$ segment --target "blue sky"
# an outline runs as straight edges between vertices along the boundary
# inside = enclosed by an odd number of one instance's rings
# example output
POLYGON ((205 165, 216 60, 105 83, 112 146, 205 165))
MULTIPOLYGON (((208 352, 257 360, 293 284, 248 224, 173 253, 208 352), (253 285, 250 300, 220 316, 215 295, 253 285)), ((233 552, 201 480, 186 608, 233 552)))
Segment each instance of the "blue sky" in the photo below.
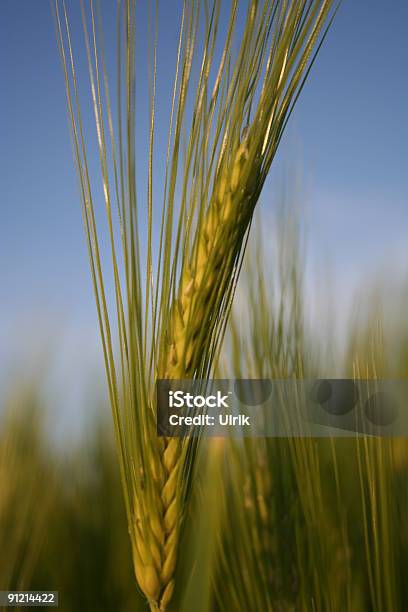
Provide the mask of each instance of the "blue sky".
MULTIPOLYGON (((262 199, 265 208, 271 205, 275 187, 284 168, 299 165, 304 187, 311 257, 318 261, 329 262, 341 296, 397 255, 401 266, 408 262, 405 247, 408 230, 408 123, 407 119, 408 99, 408 4, 403 0, 344 0, 332 30, 329 34, 293 116, 262 199)), ((76 180, 71 153, 62 76, 49 2, 45 0, 2 0, 0 7, 1 138, 0 143, 1 203, 0 243, 0 365, 3 366, 26 347, 27 335, 43 343, 45 330, 58 343, 59 334, 65 348, 64 373, 67 363, 74 363, 78 354, 90 366, 99 355, 94 309, 76 180)), ((164 81, 170 79, 180 1, 160 3, 159 37, 160 43, 158 76, 164 81)), ((78 42, 81 36, 79 2, 67 0, 78 42)), ((104 9, 110 11, 116 2, 103 0, 104 9)), ((144 26, 140 31, 142 50, 147 30, 144 26)), ((79 64, 79 74, 85 78, 85 66, 79 64)))

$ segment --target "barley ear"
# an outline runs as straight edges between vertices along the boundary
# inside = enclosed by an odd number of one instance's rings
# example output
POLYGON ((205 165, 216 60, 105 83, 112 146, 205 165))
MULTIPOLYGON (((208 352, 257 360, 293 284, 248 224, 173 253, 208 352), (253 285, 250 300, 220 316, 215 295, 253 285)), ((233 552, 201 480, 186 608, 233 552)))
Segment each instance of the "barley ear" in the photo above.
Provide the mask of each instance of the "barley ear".
POLYGON ((232 1, 228 22, 222 27, 220 0, 214 0, 209 20, 207 3, 196 0, 183 2, 171 108, 161 211, 153 201, 155 135, 158 28, 156 13, 150 49, 150 99, 146 206, 140 206, 136 162, 136 90, 136 1, 118 2, 117 27, 117 79, 116 122, 113 117, 103 41, 102 20, 95 15, 93 0, 88 9, 82 4, 83 27, 100 164, 104 205, 111 249, 111 268, 102 266, 94 187, 81 111, 79 85, 67 11, 63 0, 55 0, 56 29, 64 74, 75 159, 79 178, 83 215, 115 433, 137 582, 153 609, 165 610, 175 587, 179 543, 198 441, 157 437, 155 381, 159 379, 205 379, 210 376, 219 349, 239 272, 252 215, 290 114, 307 75, 323 28, 328 26, 331 0, 249 0, 246 16, 237 0, 232 1), (105 289, 106 275, 112 269, 116 310, 112 316, 105 289), (235 45, 238 18, 243 22, 243 33, 235 45), (199 66, 197 83, 192 87, 192 70, 199 66), (159 223, 159 237, 153 229, 159 223))

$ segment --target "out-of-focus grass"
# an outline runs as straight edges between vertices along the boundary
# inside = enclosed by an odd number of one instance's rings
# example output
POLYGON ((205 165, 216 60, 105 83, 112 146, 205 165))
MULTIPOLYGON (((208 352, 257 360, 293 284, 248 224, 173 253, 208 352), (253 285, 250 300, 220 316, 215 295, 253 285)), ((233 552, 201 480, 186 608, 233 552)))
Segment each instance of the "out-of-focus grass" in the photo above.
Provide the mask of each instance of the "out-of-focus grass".
MULTIPOLYGON (((217 587, 218 603, 221 609, 270 610, 375 611, 407 609, 407 590, 402 575, 407 556, 407 507, 408 445, 405 439, 383 439, 364 437, 359 439, 259 439, 228 442, 228 465, 225 471, 224 508, 227 526, 222 539, 217 587)), ((310 336, 305 329, 302 251, 299 228, 288 215, 277 233, 276 266, 271 266, 271 260, 256 252, 250 253, 245 294, 249 299, 248 312, 236 314, 231 328, 229 373, 238 377, 302 378, 334 375, 319 355, 328 354, 327 348, 310 341, 310 336), (267 259, 267 267, 259 265, 267 259)), ((387 348, 383 332, 384 319, 377 301, 372 300, 364 319, 349 328, 349 347, 343 363, 337 358, 336 369, 344 376, 373 379, 407 376, 405 353, 407 331, 403 320, 398 322, 393 344, 387 348)))
POLYGON ((88 437, 63 460, 60 467, 56 502, 48 529, 48 545, 38 566, 35 582, 37 586, 46 585, 60 591, 60 607, 64 610, 146 610, 146 604, 134 587, 133 570, 116 457, 110 428, 104 423, 96 423, 93 438, 88 437))
POLYGON ((47 441, 44 434, 43 414, 39 390, 43 381, 39 380, 22 394, 11 396, 3 410, 0 434, 0 589, 58 590, 60 594, 59 608, 64 611, 83 610, 145 610, 147 605, 134 587, 133 572, 115 453, 110 428, 103 423, 96 423, 93 438, 86 438, 64 455, 60 454, 47 441))
POLYGON ((12 588, 25 589, 31 582, 40 552, 44 544, 45 527, 55 500, 55 472, 49 460, 43 433, 38 397, 33 388, 27 386, 9 395, 0 420, 0 591, 12 588))
MULTIPOLYGON (((351 580, 350 555, 348 537, 338 503, 334 477, 338 466, 326 441, 303 438, 275 439, 260 439, 230 440, 227 453, 231 456, 226 472, 228 492, 225 496, 225 513, 229 524, 220 553, 218 596, 220 608, 254 610, 336 610, 357 609, 357 596, 351 592, 356 582, 351 580), (322 470, 332 472, 324 478, 322 470)), ((249 297, 249 325, 245 331, 237 315, 231 324, 232 374, 237 377, 284 379, 318 376, 318 351, 307 344, 304 326, 301 242, 297 220, 284 210, 278 224, 275 265, 271 267, 269 257, 267 270, 260 264, 264 260, 260 230, 256 240, 257 250, 249 255, 246 293, 249 297)))

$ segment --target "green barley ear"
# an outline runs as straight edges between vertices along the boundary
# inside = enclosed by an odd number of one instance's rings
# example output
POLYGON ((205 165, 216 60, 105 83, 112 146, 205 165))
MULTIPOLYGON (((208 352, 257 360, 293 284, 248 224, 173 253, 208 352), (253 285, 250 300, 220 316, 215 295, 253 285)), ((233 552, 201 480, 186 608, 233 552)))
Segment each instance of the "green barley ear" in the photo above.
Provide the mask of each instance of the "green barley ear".
MULTIPOLYGON (((290 610, 309 611, 314 601, 316 610, 352 610, 350 587, 352 583, 347 524, 342 513, 344 502, 336 486, 339 472, 334 451, 329 460, 323 455, 325 440, 294 436, 289 438, 247 437, 227 440, 225 475, 225 491, 220 492, 224 507, 225 523, 222 530, 216 585, 217 600, 220 610, 290 610), (333 474, 333 478, 327 479, 327 473, 333 474)), ((234 305, 225 344, 227 348, 224 361, 230 369, 219 377, 283 379, 316 378, 320 361, 315 354, 315 344, 309 341, 305 325, 304 256, 302 222, 298 217, 295 202, 282 200, 284 205, 275 225, 274 244, 262 245, 262 231, 254 232, 240 283, 248 298, 239 313, 234 305)))
MULTIPOLYGON (((375 610, 401 608, 396 569, 398 562, 396 540, 389 535, 398 523, 399 510, 396 501, 396 480, 393 472, 394 454, 401 439, 378 436, 361 436, 353 440, 358 477, 360 500, 362 530, 363 569, 368 586, 369 605, 375 610)), ((386 346, 384 332, 384 317, 378 295, 372 294, 370 308, 364 324, 357 320, 353 323, 347 355, 347 364, 350 368, 349 375, 356 379, 367 379, 366 394, 370 395, 378 390, 377 380, 390 378, 389 363, 386 357, 386 346)))
POLYGON ((136 0, 118 0, 117 35, 118 39, 116 101, 117 117, 114 121, 107 74, 101 22, 92 0, 81 4, 90 80, 90 90, 97 131, 103 193, 111 250, 116 306, 116 317, 110 316, 105 289, 107 271, 102 269, 93 180, 88 159, 87 138, 81 112, 80 95, 68 13, 63 0, 55 0, 56 25, 64 75, 94 287, 137 581, 153 609, 165 610, 174 590, 179 538, 186 501, 186 487, 194 461, 194 444, 176 439, 157 438, 155 420, 155 379, 160 378, 205 378, 212 372, 239 271, 252 215, 287 122, 330 21, 332 0, 249 0, 246 9, 237 0, 233 0, 225 29, 222 25, 220 0, 209 2, 185 0, 182 10, 169 129, 162 208, 153 201, 155 124, 158 32, 157 12, 151 6, 152 28, 148 158, 146 206, 141 207, 136 196, 140 179, 136 175, 136 88, 140 86, 136 68, 136 0), (237 21, 244 18, 243 34, 237 39, 237 21), (192 72, 197 67, 197 81, 192 88, 192 72), (159 218, 159 237, 153 230, 159 218))

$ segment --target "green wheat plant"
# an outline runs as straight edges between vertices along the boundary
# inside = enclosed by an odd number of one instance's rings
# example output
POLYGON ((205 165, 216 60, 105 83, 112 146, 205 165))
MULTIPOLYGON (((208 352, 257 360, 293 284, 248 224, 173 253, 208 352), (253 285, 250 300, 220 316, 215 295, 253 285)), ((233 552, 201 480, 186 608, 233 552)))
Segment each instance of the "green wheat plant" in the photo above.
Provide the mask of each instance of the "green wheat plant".
MULTIPOLYGON (((406 516, 407 502, 406 472, 407 466, 407 439, 354 435, 347 437, 270 439, 266 438, 228 439, 225 452, 229 459, 224 469, 224 486, 220 488, 224 517, 215 581, 217 601, 220 609, 332 611, 404 610, 407 599, 402 567, 407 558, 406 516)), ((254 232, 240 281, 246 300, 235 301, 224 348, 224 375, 246 378, 313 378, 337 376, 367 380, 368 391, 375 391, 378 379, 393 379, 396 365, 399 377, 406 377, 405 347, 406 333, 401 318, 397 324, 398 333, 393 339, 386 327, 387 320, 378 299, 388 297, 385 291, 373 293, 364 288, 369 305, 361 309, 360 316, 346 328, 347 348, 344 356, 339 350, 334 353, 333 370, 327 370, 326 348, 320 346, 317 334, 311 335, 307 325, 307 301, 303 283, 303 254, 301 224, 284 210, 283 222, 262 222, 261 227, 279 225, 271 261, 261 240, 266 230, 254 232), (249 322, 244 329, 242 319, 249 322)))
POLYGON ((136 99, 140 81, 136 59, 136 1, 117 2, 117 57, 115 101, 110 90, 101 14, 94 2, 81 3, 86 54, 89 71, 90 97, 96 128, 103 196, 99 197, 87 142, 90 138, 83 116, 82 92, 69 13, 64 2, 55 1, 56 28, 64 73, 75 160, 78 173, 84 222, 111 403, 136 579, 153 610, 165 610, 172 598, 180 540, 197 443, 156 436, 155 387, 156 379, 206 379, 214 369, 239 272, 252 216, 287 123, 334 13, 331 0, 254 0, 230 3, 227 23, 222 20, 223 3, 186 0, 180 8, 180 32, 174 64, 174 82, 169 119, 163 184, 158 204, 155 169, 158 61, 157 49, 160 43, 157 8, 151 7, 151 40, 149 58, 149 91, 147 175, 147 193, 142 204, 137 166, 136 99), (104 265, 98 199, 104 204, 112 263, 104 265), (112 269, 115 307, 110 309, 107 281, 112 269), (245 21, 242 33, 238 27, 239 17, 245 21))
MULTIPOLYGON (((397 438, 364 436, 354 440, 356 463, 358 467, 358 478, 360 498, 360 513, 364 546, 364 561, 363 566, 368 588, 367 600, 371 609, 378 611, 386 609, 401 609, 400 594, 396 569, 398 564, 398 548, 396 539, 392 535, 399 522, 398 516, 402 497, 396 487, 397 483, 394 467, 394 449, 400 447, 401 441, 397 438)), ((386 354, 384 330, 384 318, 378 298, 374 297, 365 324, 354 330, 350 341, 349 356, 351 376, 356 379, 368 379, 368 391, 377 391, 376 380, 390 378, 390 364, 386 354)))
POLYGON ((40 398, 30 385, 25 385, 22 390, 20 382, 20 388, 5 399, 0 420, 0 531, 1 539, 0 562, 0 590, 28 588, 47 535, 47 524, 56 494, 56 471, 48 462, 48 450, 44 430, 42 408, 40 398))
MULTIPOLYGON (((326 440, 298 437, 280 438, 248 437, 228 440, 228 463, 225 470, 225 489, 219 493, 223 497, 226 522, 221 539, 216 585, 217 597, 221 609, 271 610, 329 610, 338 611, 358 609, 353 598, 348 535, 342 512, 342 503, 335 486, 338 468, 337 456, 326 440)), ((266 225, 264 217, 256 228, 243 270, 240 290, 249 297, 244 303, 244 314, 234 305, 224 349, 227 373, 238 378, 294 379, 314 378, 320 370, 320 352, 315 339, 310 340, 306 329, 305 292, 303 285, 304 238, 299 211, 295 210, 292 201, 286 202, 282 197, 283 207, 268 223, 268 231, 262 230, 266 225), (262 241, 265 233, 275 236, 273 249, 262 241), (239 324, 242 319, 249 321, 246 330, 239 324)))

